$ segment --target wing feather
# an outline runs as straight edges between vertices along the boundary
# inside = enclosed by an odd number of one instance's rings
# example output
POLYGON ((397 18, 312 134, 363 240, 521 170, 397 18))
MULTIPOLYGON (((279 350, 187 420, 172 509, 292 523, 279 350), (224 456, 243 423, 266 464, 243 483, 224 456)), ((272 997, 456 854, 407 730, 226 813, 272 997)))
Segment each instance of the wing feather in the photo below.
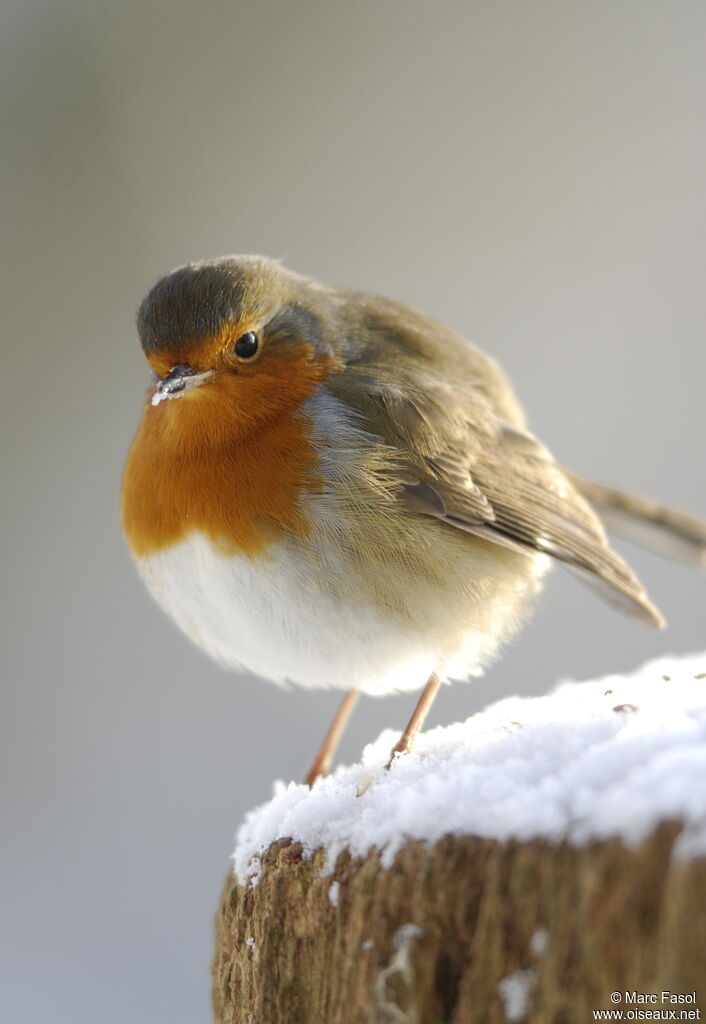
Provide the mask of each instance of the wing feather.
POLYGON ((520 425, 510 424, 496 415, 486 392, 473 380, 454 385, 435 377, 428 368, 353 365, 345 370, 345 401, 357 409, 381 440, 401 455, 405 474, 398 493, 408 511, 433 517, 457 529, 520 552, 542 552, 563 563, 616 608, 651 627, 665 624, 630 567, 609 547, 601 521, 544 446, 520 425))

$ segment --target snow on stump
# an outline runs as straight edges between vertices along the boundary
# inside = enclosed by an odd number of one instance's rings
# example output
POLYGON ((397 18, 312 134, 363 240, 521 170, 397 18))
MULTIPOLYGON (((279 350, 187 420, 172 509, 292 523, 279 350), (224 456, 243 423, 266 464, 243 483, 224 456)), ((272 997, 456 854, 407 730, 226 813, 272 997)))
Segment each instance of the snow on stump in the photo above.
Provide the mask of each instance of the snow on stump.
POLYGON ((504 700, 464 722, 421 735, 415 753, 398 759, 387 773, 383 767, 397 734, 388 731, 365 750, 361 764, 342 768, 312 788, 278 785, 273 801, 250 813, 239 832, 233 876, 226 883, 217 919, 217 947, 213 965, 214 1014, 217 1024, 474 1024, 520 1021, 565 1024, 602 1019, 665 1019, 698 1020, 706 1010, 706 655, 650 663, 633 676, 562 686, 544 698, 504 700))

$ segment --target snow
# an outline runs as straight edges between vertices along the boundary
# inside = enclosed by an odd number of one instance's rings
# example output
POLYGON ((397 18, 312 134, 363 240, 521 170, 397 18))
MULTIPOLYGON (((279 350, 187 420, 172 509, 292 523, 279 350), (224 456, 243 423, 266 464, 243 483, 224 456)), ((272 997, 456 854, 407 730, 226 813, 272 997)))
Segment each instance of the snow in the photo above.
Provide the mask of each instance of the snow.
POLYGON ((413 939, 422 938, 424 933, 422 928, 415 924, 410 922, 399 927, 394 934, 392 941, 392 945, 393 951, 398 952, 405 949, 413 939))
POLYGON ((503 1005, 505 1019, 510 1022, 517 1022, 523 1020, 530 1008, 530 1001, 536 981, 536 974, 533 967, 510 975, 500 981, 498 987, 503 1005))
MULTIPOLYGON (((498 985, 499 994, 501 999, 505 1019, 512 1024, 523 1020, 529 1011, 531 999, 536 985, 537 972, 533 966, 524 970, 519 970, 501 980, 498 985)), ((539 959, 546 951, 549 939, 549 934, 546 928, 540 927, 535 930, 531 937, 529 947, 531 953, 535 959, 539 959)))
POLYGON ((378 973, 373 986, 372 997, 376 1020, 407 1022, 411 1018, 401 1009, 398 1000, 403 993, 409 992, 413 984, 414 977, 410 960, 410 948, 413 941, 423 937, 423 929, 413 923, 407 923, 398 928, 392 939, 393 954, 387 966, 378 973))
POLYGON ((340 890, 340 883, 337 881, 333 881, 330 886, 328 892, 329 901, 333 907, 337 907, 339 902, 340 890))
POLYGON ((543 928, 537 928, 531 937, 530 944, 530 952, 536 957, 540 957, 545 953, 548 946, 549 936, 547 929, 543 928))
POLYGON ((389 866, 400 847, 409 839, 432 843, 445 835, 472 835, 500 839, 541 837, 578 844, 618 835, 631 845, 640 842, 661 820, 678 819, 685 823, 674 854, 682 859, 706 854, 706 654, 660 658, 627 675, 560 685, 545 697, 504 699, 462 722, 430 730, 419 737, 413 753, 397 758, 389 771, 384 768, 399 733, 388 729, 364 750, 361 763, 341 767, 313 787, 277 782, 272 800, 248 814, 238 833, 233 865, 240 883, 257 884, 260 854, 275 840, 289 837, 302 845, 306 857, 322 846, 327 854, 324 870, 330 872, 341 849, 363 858, 372 847, 380 850, 383 865, 389 866))

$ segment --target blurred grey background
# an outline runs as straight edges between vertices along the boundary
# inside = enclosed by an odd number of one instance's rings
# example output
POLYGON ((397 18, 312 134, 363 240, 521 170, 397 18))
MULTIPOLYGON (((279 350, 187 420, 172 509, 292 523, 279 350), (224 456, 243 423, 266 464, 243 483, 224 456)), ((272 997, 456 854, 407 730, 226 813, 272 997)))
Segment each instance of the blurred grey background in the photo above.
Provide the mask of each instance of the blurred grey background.
MULTIPOLYGON (((272 779, 300 778, 332 714, 339 695, 280 691, 266 683, 222 673, 176 632, 142 589, 122 542, 117 511, 122 462, 139 418, 148 372, 136 342, 133 310, 154 279, 181 262, 233 252, 264 252, 331 283, 368 288, 412 302, 466 333, 501 360, 529 411, 532 426, 562 460, 584 473, 705 513, 704 440, 706 201, 706 5, 695 2, 419 2, 131 2, 4 0, 0 38, 2 174, 2 627, 3 631, 0 1017, 15 1024, 206 1022, 212 919, 239 820, 248 807, 269 798, 272 779)), ((669 620, 669 631, 654 635, 612 613, 571 579, 556 572, 535 621, 483 681, 442 692, 431 724, 458 719, 502 694, 543 692, 558 679, 627 669, 661 653, 705 648, 706 577, 624 547, 669 620)), ((383 726, 403 726, 414 697, 362 702, 343 744, 342 758, 354 759, 383 726)))

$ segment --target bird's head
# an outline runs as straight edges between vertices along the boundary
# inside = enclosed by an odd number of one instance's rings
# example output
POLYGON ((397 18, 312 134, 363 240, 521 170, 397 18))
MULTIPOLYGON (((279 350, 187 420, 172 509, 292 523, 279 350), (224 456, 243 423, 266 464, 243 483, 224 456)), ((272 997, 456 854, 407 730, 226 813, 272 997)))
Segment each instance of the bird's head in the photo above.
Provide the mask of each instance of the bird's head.
POLYGON ((247 430, 272 417, 280 409, 307 396, 319 380, 334 368, 336 360, 327 311, 329 296, 324 288, 285 269, 280 263, 263 257, 227 257, 180 267, 157 282, 144 299, 138 311, 138 328, 142 348, 157 378, 149 401, 159 414, 193 422, 196 429, 227 403, 229 427, 247 430))

